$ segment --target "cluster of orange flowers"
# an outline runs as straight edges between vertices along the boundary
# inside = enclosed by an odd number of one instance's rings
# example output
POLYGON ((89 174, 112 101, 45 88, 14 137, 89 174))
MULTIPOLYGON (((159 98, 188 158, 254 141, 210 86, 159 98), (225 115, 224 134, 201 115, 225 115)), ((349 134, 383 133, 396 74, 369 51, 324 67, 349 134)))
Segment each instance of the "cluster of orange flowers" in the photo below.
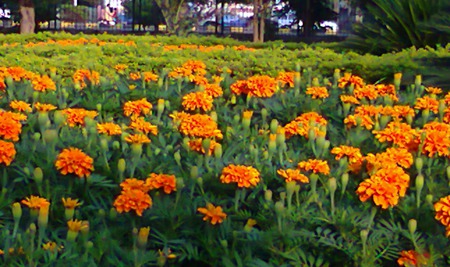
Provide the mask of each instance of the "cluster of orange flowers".
POLYGON ((259 171, 251 166, 238 165, 230 164, 223 169, 221 174, 220 179, 222 183, 237 183, 237 187, 243 187, 248 188, 257 185, 261 180, 259 171))
POLYGON ((100 82, 100 74, 97 72, 84 69, 78 69, 73 75, 73 80, 76 85, 79 85, 80 89, 82 89, 86 87, 88 82, 94 85, 98 85, 100 82))
POLYGON ((299 116, 284 126, 286 138, 289 138, 295 135, 299 135, 309 139, 309 133, 312 128, 316 136, 325 136, 325 132, 319 128, 324 127, 328 124, 327 123, 326 119, 322 117, 322 116, 315 112, 307 112, 309 113, 304 113, 299 116))
POLYGON ((58 155, 55 163, 55 167, 64 175, 70 174, 74 174, 81 178, 89 176, 94 169, 93 164, 93 159, 81 150, 77 148, 70 147, 70 148, 65 149, 58 155))
POLYGON ((71 127, 81 126, 85 126, 85 119, 88 118, 94 119, 98 114, 98 112, 96 111, 91 111, 81 108, 68 108, 61 111, 62 114, 65 115, 66 119, 66 123, 71 127))
POLYGON ((212 138, 223 139, 223 134, 218 128, 218 126, 211 116, 204 114, 190 114, 183 112, 177 112, 171 115, 175 123, 179 125, 179 130, 182 134, 193 137, 208 138, 212 138))
MULTIPOLYGON (((14 159, 16 154, 16 152, 14 144, 7 141, 17 142, 22 131, 22 121, 26 121, 27 116, 23 114, 0 110, 0 137, 8 141, 0 140, 0 164, 2 163, 9 166, 14 159)), ((21 105, 19 102, 15 104, 21 105)))
MULTIPOLYGON (((109 44, 119 44, 127 46, 136 46, 135 42, 133 41, 126 41, 122 39, 120 39, 115 42, 111 42, 101 41, 97 38, 85 39, 87 38, 80 37, 82 38, 74 39, 70 39, 54 40, 50 39, 44 42, 44 41, 33 43, 35 42, 29 42, 23 45, 27 48, 38 47, 40 47, 49 45, 70 46, 77 46, 91 44, 95 44, 99 46, 103 46, 109 44)), ((3 46, 6 47, 14 47, 19 45, 19 43, 13 43, 9 44, 4 42, 3 46)))
POLYGON ((124 112, 124 115, 128 117, 132 116, 133 117, 137 117, 142 115, 146 115, 150 113, 152 109, 153 105, 144 98, 141 98, 143 99, 132 101, 128 101, 124 104, 123 108, 124 112))
POLYGON ((434 204, 434 208, 436 213, 435 215, 435 219, 439 221, 440 223, 446 227, 446 236, 450 238, 450 195, 445 197, 444 197, 434 204))
POLYGON ((328 91, 326 87, 308 87, 306 91, 307 96, 308 95, 311 95, 313 99, 323 99, 329 97, 329 95, 328 91))
POLYGON ((361 153, 360 149, 350 146, 349 146, 342 145, 338 147, 334 147, 331 151, 331 153, 336 155, 335 158, 336 160, 340 160, 344 157, 348 158, 347 159, 348 165, 348 169, 351 171, 356 173, 360 171, 364 158, 361 153))
POLYGON ((419 254, 417 251, 411 250, 408 251, 403 251, 400 253, 400 257, 397 261, 400 267, 401 266, 410 267, 415 267, 428 266, 428 263, 430 256, 428 253, 419 254))
POLYGON ((183 64, 179 67, 174 68, 168 75, 169 78, 183 78, 185 77, 189 79, 189 81, 193 81, 196 75, 197 76, 204 76, 206 73, 206 66, 203 62, 195 60, 189 60, 183 64))
POLYGON ((49 90, 54 91, 56 90, 56 86, 54 82, 51 78, 46 75, 42 75, 36 74, 30 71, 28 71, 20 67, 10 67, 8 68, 4 67, 0 67, 0 91, 4 91, 6 88, 5 78, 10 77, 13 81, 17 82, 26 80, 31 81, 33 89, 40 92, 45 92, 49 90))
POLYGON ((232 92, 237 95, 245 94, 249 96, 252 96, 264 98, 269 98, 273 96, 278 90, 278 84, 275 78, 265 75, 256 75, 251 77, 246 80, 239 80, 230 86, 232 92))

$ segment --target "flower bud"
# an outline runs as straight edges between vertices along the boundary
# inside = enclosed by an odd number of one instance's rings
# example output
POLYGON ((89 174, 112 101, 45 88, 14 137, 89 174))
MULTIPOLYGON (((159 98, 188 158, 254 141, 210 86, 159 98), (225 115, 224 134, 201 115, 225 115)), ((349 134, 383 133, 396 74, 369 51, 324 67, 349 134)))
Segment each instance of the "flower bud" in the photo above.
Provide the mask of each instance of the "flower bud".
POLYGON ((271 123, 270 124, 270 129, 271 133, 275 134, 277 130, 279 125, 277 120, 276 119, 272 119, 271 123))
POLYGON ((421 174, 419 174, 416 178, 415 185, 416 185, 416 189, 419 193, 421 191, 424 185, 424 176, 421 174))
POLYGON ((177 165, 181 166, 181 155, 179 150, 174 153, 174 158, 177 164, 177 165))
POLYGON ((126 163, 125 159, 121 158, 118 161, 118 169, 119 173, 123 174, 125 171, 126 167, 126 163))
POLYGON ((257 224, 256 220, 250 218, 249 220, 248 218, 246 225, 244 227, 244 231, 248 233, 251 232, 252 228, 253 230, 253 226, 257 224))
POLYGON ((176 178, 176 189, 179 190, 183 189, 185 186, 184 179, 182 178, 176 178))
POLYGON ((292 196, 295 191, 296 183, 295 181, 291 181, 286 183, 286 191, 288 196, 292 196))
POLYGON ((36 167, 33 172, 33 177, 35 182, 39 185, 42 183, 43 177, 43 172, 41 168, 40 167, 36 167))
POLYGON ((36 225, 35 223, 31 223, 28 230, 29 230, 30 234, 34 236, 36 232, 37 228, 36 229, 36 225))
POLYGON ((429 118, 430 114, 430 110, 427 108, 423 110, 422 111, 422 117, 423 117, 425 121, 429 118))
POLYGON ((56 130, 52 129, 46 129, 43 134, 43 138, 46 143, 51 144, 57 141, 58 139, 58 132, 56 130))
POLYGON ((416 75, 415 80, 415 86, 416 88, 420 88, 422 83, 422 75, 416 75))
POLYGON ((165 109, 169 111, 171 111, 171 104, 169 100, 165 100, 165 109))
POLYGON ((164 112, 165 106, 165 100, 163 99, 158 99, 157 106, 157 114, 162 114, 164 112))
POLYGON ((285 207, 282 201, 277 201, 275 204, 275 211, 278 217, 279 216, 283 216, 285 211, 285 207))
POLYGON ((316 133, 314 129, 314 128, 311 127, 308 132, 308 138, 309 140, 314 141, 316 138, 316 133))
POLYGON ((321 136, 319 136, 316 139, 316 143, 318 148, 319 147, 323 149, 326 139, 325 141, 325 137, 321 136))
POLYGON ((237 99, 236 101, 236 96, 233 94, 230 100, 230 103, 234 105, 235 103, 236 105, 237 99))
POLYGON ((265 190, 264 195, 264 197, 267 202, 271 202, 272 200, 272 198, 273 194, 271 190, 265 190))
POLYGON ((438 113, 439 111, 440 116, 443 116, 446 108, 445 100, 441 99, 439 102, 438 109, 438 113))
POLYGON ((253 111, 244 111, 242 117, 242 124, 245 129, 248 129, 250 126, 251 120, 253 113, 253 111))
POLYGON ((348 184, 349 180, 349 174, 347 173, 343 173, 345 174, 342 174, 341 178, 342 188, 343 186, 343 190, 344 192, 348 184))
POLYGON ((426 202, 431 206, 433 206, 433 195, 431 194, 427 194, 426 197, 426 202))
POLYGON ((33 138, 35 142, 39 141, 41 137, 41 134, 37 132, 35 134, 34 132, 33 138))
POLYGON ((337 186, 336 178, 333 177, 329 179, 328 182, 328 187, 330 191, 331 194, 334 194, 335 190, 336 192, 337 186))
POLYGON ((104 209, 100 209, 99 208, 98 213, 99 218, 103 219, 106 215, 105 210, 104 209))
POLYGON ((109 150, 108 140, 105 138, 100 138, 100 145, 101 149, 105 152, 109 150))
POLYGON ((412 235, 416 232, 417 226, 417 221, 414 219, 410 219, 408 223, 408 228, 411 235, 412 235))
MULTIPOLYGON (((131 145, 131 153, 134 158, 140 158, 142 154, 143 150, 142 148, 142 144, 134 143, 132 144, 131 145)), ((155 151, 155 155, 157 155, 156 152, 156 148, 155 151)))
POLYGON ((325 151, 329 151, 328 150, 331 144, 329 140, 326 140, 323 145, 322 149, 325 151))
POLYGON ((413 121, 414 117, 410 114, 407 114, 406 116, 406 120, 409 125, 411 125, 413 121))
POLYGON ((149 233, 150 231, 150 227, 141 227, 139 230, 138 236, 137 239, 137 244, 139 248, 144 249, 145 249, 146 245, 147 245, 149 233))
POLYGON ((40 207, 39 211, 38 220, 38 224, 39 228, 43 228, 44 229, 46 228, 48 224, 49 206, 50 205, 44 205, 40 207))
POLYGON ((367 240, 369 232, 367 231, 369 230, 363 229, 365 230, 361 230, 360 233, 361 238, 362 242, 363 243, 365 244, 367 240))
POLYGON ((269 152, 265 150, 264 152, 263 150, 263 155, 262 156, 264 160, 270 159, 269 158, 269 152))
POLYGON ((30 176, 31 172, 30 174, 30 169, 28 167, 24 167, 23 169, 24 173, 28 176, 30 176))
POLYGON ((270 134, 269 137, 268 149, 269 153, 273 153, 272 154, 276 152, 277 147, 276 140, 276 134, 270 134))
POLYGON ((213 121, 217 123, 218 119, 218 116, 216 112, 214 111, 213 110, 210 114, 210 118, 211 117, 213 121))
POLYGON ((120 149, 120 142, 118 141, 113 141, 112 146, 113 149, 116 150, 120 149))
POLYGON ((190 175, 191 179, 197 179, 199 175, 199 171, 197 166, 192 166, 190 171, 190 175))
POLYGON ((286 192, 280 192, 280 199, 282 203, 285 203, 286 196, 286 192))
POLYGON ((223 248, 227 248, 228 246, 228 241, 226 240, 220 240, 220 243, 223 248))
POLYGON ((223 153, 222 149, 222 145, 217 143, 215 147, 214 148, 214 154, 215 158, 219 159, 221 158, 223 153))
POLYGON ((263 122, 266 122, 268 116, 268 112, 266 108, 264 108, 261 110, 261 114, 263 122))
POLYGON ((419 174, 420 173, 421 173, 423 166, 423 159, 419 157, 418 156, 415 160, 415 166, 419 174))
POLYGON ((21 218, 22 214, 22 210, 21 206, 19 202, 14 202, 12 206, 12 212, 14 220, 15 223, 18 224, 21 218))
POLYGON ((316 77, 315 76, 312 80, 311 86, 312 85, 313 87, 317 87, 320 86, 319 79, 316 77))
POLYGON ((211 139, 210 138, 206 138, 202 140, 202 147, 205 152, 206 155, 210 155, 210 154, 211 139))
POLYGON ((111 208, 109 213, 109 217, 111 220, 115 220, 117 218, 117 214, 118 214, 115 208, 111 208))

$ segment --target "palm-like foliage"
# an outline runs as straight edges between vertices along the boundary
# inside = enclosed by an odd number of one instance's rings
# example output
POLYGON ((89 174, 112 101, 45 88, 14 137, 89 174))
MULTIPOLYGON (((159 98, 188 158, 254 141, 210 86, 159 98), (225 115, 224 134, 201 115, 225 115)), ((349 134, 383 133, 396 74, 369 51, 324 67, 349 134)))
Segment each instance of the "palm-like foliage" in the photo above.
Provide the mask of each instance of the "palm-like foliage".
POLYGON ((413 46, 417 47, 434 46, 437 44, 447 44, 450 34, 449 34, 448 19, 449 11, 443 7, 448 6, 447 0, 371 0, 366 2, 365 8, 367 12, 364 23, 355 25, 354 30, 355 35, 349 38, 345 44, 348 47, 355 48, 359 50, 378 54, 393 50, 396 51, 413 46))

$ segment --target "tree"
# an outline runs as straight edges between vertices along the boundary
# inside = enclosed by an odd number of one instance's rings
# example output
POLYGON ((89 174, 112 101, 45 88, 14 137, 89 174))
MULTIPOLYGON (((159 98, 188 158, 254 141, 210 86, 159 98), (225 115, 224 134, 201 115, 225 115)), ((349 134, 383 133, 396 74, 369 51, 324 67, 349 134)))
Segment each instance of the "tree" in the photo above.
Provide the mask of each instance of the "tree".
POLYGON ((27 34, 34 33, 35 29, 35 10, 34 1, 32 0, 19 0, 19 8, 21 17, 20 24, 20 33, 23 34, 27 34))

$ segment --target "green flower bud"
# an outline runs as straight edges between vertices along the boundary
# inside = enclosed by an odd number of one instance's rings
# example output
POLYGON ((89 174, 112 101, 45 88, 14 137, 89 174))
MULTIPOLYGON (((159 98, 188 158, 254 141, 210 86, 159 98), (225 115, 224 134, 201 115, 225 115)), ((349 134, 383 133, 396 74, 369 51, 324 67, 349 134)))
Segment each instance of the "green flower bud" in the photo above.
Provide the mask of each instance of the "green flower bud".
POLYGON ((126 163, 125 159, 121 158, 118 161, 118 171, 123 174, 125 172, 126 168, 126 163))
POLYGON ((179 150, 174 153, 174 158, 176 162, 180 167, 181 165, 181 155, 179 150))
POLYGON ((271 123, 270 124, 270 130, 272 134, 275 134, 277 131, 279 124, 277 120, 276 119, 272 119, 271 123))
POLYGON ((206 138, 202 140, 202 147, 206 154, 207 155, 211 154, 210 153, 210 148, 211 142, 210 138, 206 138))
POLYGON ((22 210, 21 206, 19 202, 14 202, 12 206, 12 212, 14 220, 15 223, 18 224, 21 218, 22 214, 22 210))
POLYGON ((66 120, 65 116, 64 115, 61 110, 56 110, 54 113, 54 121, 57 126, 58 124, 58 126, 63 124, 66 120))
POLYGON ((236 105, 237 99, 236 101, 236 97, 234 94, 231 96, 230 103, 234 105, 235 103, 236 105))
POLYGON ((336 178, 333 177, 329 179, 328 182, 328 187, 330 191, 331 194, 334 194, 335 190, 336 192, 337 186, 336 178))
POLYGON ((44 131, 43 136, 44 141, 48 144, 51 144, 57 141, 58 139, 58 132, 56 130, 52 129, 48 129, 44 131))
POLYGON ((218 159, 220 159, 222 156, 223 151, 222 150, 222 145, 220 144, 216 144, 215 148, 214 149, 214 156, 218 159))
POLYGON ((38 167, 34 169, 33 174, 34 180, 39 186, 42 182, 43 178, 43 172, 41 168, 39 167, 38 167))
POLYGON ((115 208, 111 208, 109 214, 109 218, 114 221, 116 219, 118 214, 115 208))
MULTIPOLYGON (((133 143, 132 145, 131 143, 131 154, 132 154, 134 158, 140 158, 142 154, 143 150, 142 148, 142 144, 133 143)), ((158 155, 160 151, 160 149, 158 148, 156 149, 155 150, 155 155, 158 155), (156 154, 156 150, 159 150, 158 154, 157 152, 156 154)))
POLYGON ((314 141, 316 138, 316 133, 314 129, 312 128, 310 128, 308 134, 308 139, 314 141))
POLYGON ((265 122, 266 121, 268 116, 268 112, 266 108, 263 108, 261 111, 262 120, 265 122))
POLYGON ((417 226, 417 221, 414 219, 410 219, 408 223, 408 228, 411 235, 412 235, 416 232, 417 226))
POLYGON ((197 179, 199 174, 199 170, 197 166, 192 166, 190 171, 190 175, 191 179, 197 179))
POLYGON ((264 195, 264 197, 267 202, 271 202, 272 200, 272 198, 273 194, 271 190, 265 190, 264 195))
POLYGON ((112 146, 113 149, 116 150, 120 149, 120 142, 118 141, 113 141, 112 146))
POLYGON ((182 178, 176 178, 176 189, 179 190, 183 189, 185 186, 184 179, 182 178))
POLYGON ((109 150, 108 140, 107 142, 106 138, 101 138, 100 141, 100 146, 103 151, 105 151, 105 152, 109 150))
POLYGON ((419 157, 418 156, 415 160, 415 166, 419 174, 420 173, 421 173, 423 166, 423 159, 419 157))
POLYGON ((360 233, 361 238, 362 242, 363 243, 365 244, 367 240, 369 232, 368 230, 364 229, 365 230, 361 230, 360 233))
POLYGON ((98 215, 100 218, 104 218, 106 215, 106 213, 104 209, 99 209, 98 211, 98 215))
POLYGON ((220 243, 223 248, 228 248, 228 241, 226 240, 220 240, 220 243))
POLYGON ((431 206, 433 206, 433 195, 431 194, 427 194, 426 197, 426 202, 431 206))
POLYGON ((288 196, 292 196, 295 191, 296 183, 295 181, 290 181, 292 182, 287 182, 286 184, 286 188, 287 194, 288 196))
POLYGON ((285 207, 283 202, 279 201, 278 200, 275 204, 275 211, 278 217, 279 216, 283 216, 285 211, 285 207))
POLYGON ((422 189, 424 185, 424 176, 421 174, 419 174, 416 178, 415 184, 416 186, 416 190, 420 192, 422 189))
POLYGON ((24 167, 23 170, 26 175, 29 176, 31 175, 30 169, 28 167, 24 167))
POLYGON ((211 117, 213 121, 217 123, 218 119, 217 113, 214 111, 213 110, 210 114, 210 118, 211 117))
POLYGON ((409 125, 411 125, 413 121, 414 118, 413 117, 411 114, 407 114, 406 116, 406 120, 409 125))

